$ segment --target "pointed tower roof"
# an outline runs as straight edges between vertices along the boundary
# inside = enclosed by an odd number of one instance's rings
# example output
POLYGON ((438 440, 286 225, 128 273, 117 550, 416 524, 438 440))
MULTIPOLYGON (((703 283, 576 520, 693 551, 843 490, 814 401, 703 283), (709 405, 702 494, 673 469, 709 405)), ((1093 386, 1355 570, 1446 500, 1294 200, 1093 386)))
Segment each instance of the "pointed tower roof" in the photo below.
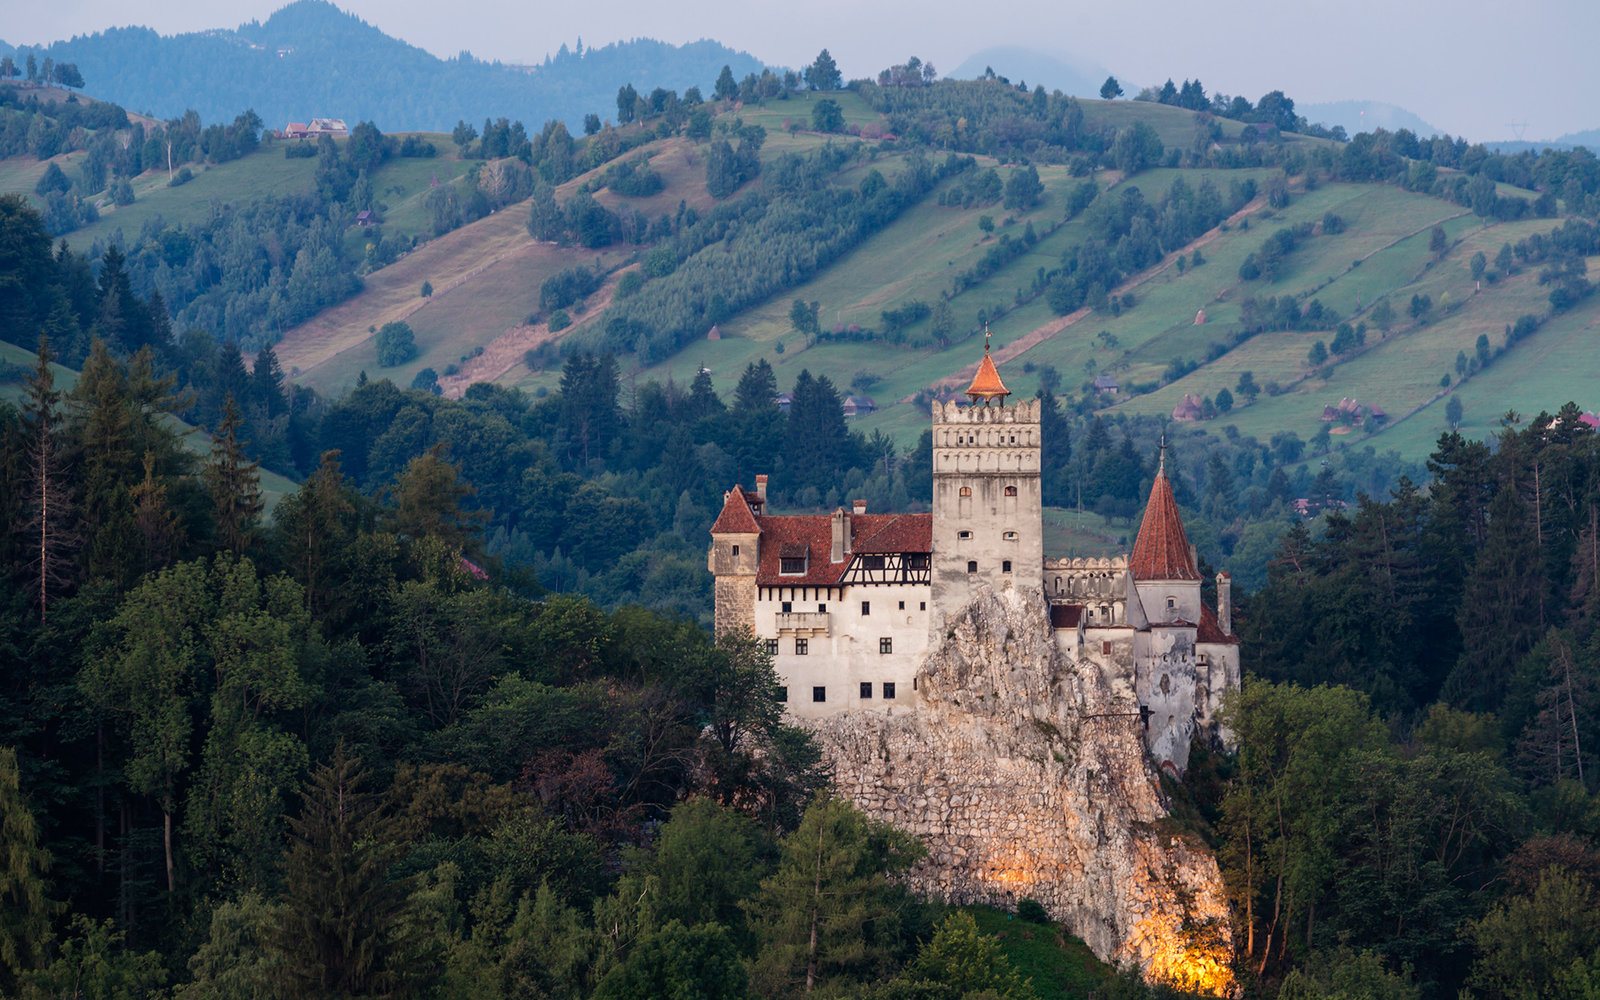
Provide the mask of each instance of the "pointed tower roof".
POLYGON ((1130 571, 1136 580, 1201 580, 1200 576, 1193 563, 1189 545, 1170 483, 1164 472, 1164 446, 1162 456, 1130 560, 1130 571))
POLYGON ((726 494, 724 506, 709 533, 715 534, 761 534, 761 529, 742 488, 737 484, 726 494))
POLYGON ((1011 394, 1001 380, 990 354, 989 335, 986 325, 985 338, 985 349, 976 374, 971 384, 965 391, 974 405, 980 397, 989 402, 996 398, 1003 399, 1011 394))

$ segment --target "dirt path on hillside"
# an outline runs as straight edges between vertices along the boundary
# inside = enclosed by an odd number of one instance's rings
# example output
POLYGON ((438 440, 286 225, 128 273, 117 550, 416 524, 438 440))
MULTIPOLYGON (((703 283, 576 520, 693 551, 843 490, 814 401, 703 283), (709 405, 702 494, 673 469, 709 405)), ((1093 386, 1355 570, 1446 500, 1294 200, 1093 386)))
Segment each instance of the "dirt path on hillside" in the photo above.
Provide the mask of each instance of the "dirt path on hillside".
POLYGON ((561 339, 602 315, 611 303, 622 272, 618 271, 608 278, 589 300, 584 317, 572 325, 554 333, 549 330, 548 322, 518 325, 508 329, 484 347, 483 353, 460 364, 457 374, 438 378, 442 394, 450 399, 459 399, 470 385, 480 382, 494 382, 520 362, 528 351, 549 342, 561 339))
MULTIPOLYGON (((1177 260, 1214 241, 1226 227, 1231 228, 1241 220, 1265 207, 1266 196, 1258 196, 1222 223, 1143 271, 1131 277, 1112 290, 1110 294, 1123 294, 1156 277, 1175 265, 1177 260)), ((1055 337, 1089 315, 1094 310, 1086 306, 1041 326, 993 351, 992 356, 996 364, 1009 362, 1037 346, 1055 337)), ((969 383, 976 374, 980 362, 975 362, 932 384, 930 388, 947 391, 969 383)), ((913 397, 908 397, 901 402, 911 402, 913 397)))

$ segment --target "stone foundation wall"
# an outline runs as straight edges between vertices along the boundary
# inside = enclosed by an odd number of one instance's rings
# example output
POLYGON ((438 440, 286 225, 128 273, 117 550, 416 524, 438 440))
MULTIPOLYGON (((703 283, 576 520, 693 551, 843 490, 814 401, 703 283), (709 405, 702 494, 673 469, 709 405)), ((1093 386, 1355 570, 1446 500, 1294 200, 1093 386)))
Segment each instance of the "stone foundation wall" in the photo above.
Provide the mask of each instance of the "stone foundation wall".
POLYGON ((714 631, 719 637, 726 632, 754 628, 754 609, 756 598, 756 577, 750 576, 716 577, 714 584, 714 631))
POLYGON ((918 674, 918 711, 847 712, 812 724, 835 767, 837 789, 867 812, 919 835, 930 854, 909 876, 914 890, 954 901, 1010 906, 1033 897, 1108 963, 1136 963, 1149 975, 1220 993, 1231 985, 1226 968, 1230 935, 1222 882, 1215 861, 1198 841, 1166 828, 1167 811, 1156 776, 1148 764, 1138 718, 1121 714, 1138 708, 1115 696, 1094 664, 1074 661, 1059 652, 1040 590, 1016 589, 997 594, 984 585, 965 609, 950 617, 918 674))

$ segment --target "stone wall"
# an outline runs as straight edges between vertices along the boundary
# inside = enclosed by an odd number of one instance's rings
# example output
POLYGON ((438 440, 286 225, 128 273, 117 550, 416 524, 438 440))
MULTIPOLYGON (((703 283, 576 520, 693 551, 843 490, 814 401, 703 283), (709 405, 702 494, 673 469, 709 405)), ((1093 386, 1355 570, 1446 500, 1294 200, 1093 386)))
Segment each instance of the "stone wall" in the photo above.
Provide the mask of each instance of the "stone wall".
POLYGON ((1198 840, 1170 829, 1158 779, 1148 764, 1138 718, 1121 714, 1138 708, 1115 696, 1095 665, 1070 659, 1059 651, 1041 590, 1017 587, 999 593, 980 585, 968 606, 950 616, 917 675, 918 711, 846 712, 812 724, 835 768, 837 789, 867 812, 917 834, 930 854, 909 876, 914 890, 950 900, 1008 906, 1033 897, 1107 962, 1137 964, 1149 975, 1220 994, 1231 986, 1226 969, 1230 934, 1221 878, 1214 860, 1198 840))

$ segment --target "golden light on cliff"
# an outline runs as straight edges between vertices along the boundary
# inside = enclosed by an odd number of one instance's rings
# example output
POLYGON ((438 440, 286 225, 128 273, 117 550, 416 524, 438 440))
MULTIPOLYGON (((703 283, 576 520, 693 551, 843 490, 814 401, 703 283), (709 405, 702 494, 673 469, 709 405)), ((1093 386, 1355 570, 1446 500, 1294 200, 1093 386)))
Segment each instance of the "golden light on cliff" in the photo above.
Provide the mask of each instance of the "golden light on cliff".
POLYGON ((1019 845, 1013 845, 995 848, 986 860, 983 875, 986 881, 998 883, 1014 893, 1017 887, 1031 885, 1039 880, 1039 862, 1035 855, 1019 845))
POLYGON ((1169 916, 1153 915, 1140 922, 1132 939, 1124 946, 1129 958, 1145 957, 1148 961, 1146 979, 1153 982, 1167 982, 1185 991, 1221 997, 1236 995, 1237 987, 1229 967, 1226 942, 1213 933, 1185 928, 1169 916))

